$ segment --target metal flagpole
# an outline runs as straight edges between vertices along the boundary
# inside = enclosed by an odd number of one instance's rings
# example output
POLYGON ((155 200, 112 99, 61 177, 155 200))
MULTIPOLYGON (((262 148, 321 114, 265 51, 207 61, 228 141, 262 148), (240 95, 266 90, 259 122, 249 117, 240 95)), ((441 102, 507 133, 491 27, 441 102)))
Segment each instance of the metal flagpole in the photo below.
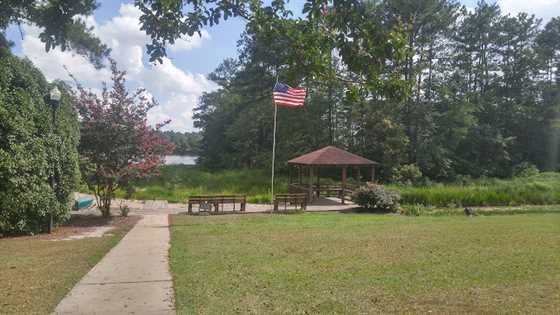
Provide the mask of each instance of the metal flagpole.
MULTIPOLYGON (((274 99, 273 101, 275 110, 274 109, 274 114, 273 135, 273 144, 272 155, 271 184, 271 203, 273 202, 274 196, 274 185, 275 165, 275 153, 276 139, 277 119, 278 106, 274 103, 274 99)), ((278 82, 278 72, 276 78, 276 82, 275 86, 278 82)))

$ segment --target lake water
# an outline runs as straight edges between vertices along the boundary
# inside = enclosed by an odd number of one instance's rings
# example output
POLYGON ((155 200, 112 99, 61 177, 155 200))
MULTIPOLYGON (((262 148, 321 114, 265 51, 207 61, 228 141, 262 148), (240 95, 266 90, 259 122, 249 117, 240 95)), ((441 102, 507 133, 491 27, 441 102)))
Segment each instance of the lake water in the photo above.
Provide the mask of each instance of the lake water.
POLYGON ((169 155, 165 157, 165 164, 168 165, 196 165, 196 162, 197 156, 185 155, 169 155))

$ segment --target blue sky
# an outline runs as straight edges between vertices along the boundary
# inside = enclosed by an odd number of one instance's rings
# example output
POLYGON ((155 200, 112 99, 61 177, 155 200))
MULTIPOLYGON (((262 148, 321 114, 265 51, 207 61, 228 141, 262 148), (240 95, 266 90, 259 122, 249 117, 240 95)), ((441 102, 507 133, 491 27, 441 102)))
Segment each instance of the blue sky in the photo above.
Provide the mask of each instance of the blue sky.
MULTIPOLYGON (((240 19, 231 19, 204 31, 203 37, 185 38, 168 49, 168 57, 161 66, 150 64, 145 53, 145 45, 149 40, 145 34, 138 29, 138 17, 140 13, 133 5, 131 1, 100 0, 101 6, 93 16, 85 18, 88 24, 95 27, 95 34, 113 50, 113 55, 120 67, 128 72, 129 84, 132 88, 143 87, 161 104, 152 110, 149 117, 152 124, 168 119, 173 120, 168 129, 183 131, 192 131, 192 111, 202 93, 217 88, 214 84, 206 79, 206 75, 215 69, 224 58, 237 56, 236 44, 244 28, 244 22, 240 19)), ((45 75, 50 80, 56 79, 69 80, 65 67, 76 76, 83 85, 95 91, 101 87, 101 83, 109 80, 108 69, 95 70, 83 57, 57 50, 46 53, 42 44, 37 37, 39 30, 31 26, 24 25, 21 30, 23 34, 23 40, 19 29, 13 27, 8 30, 8 38, 15 42, 14 52, 18 55, 28 57, 45 75)), ((560 16, 560 0, 497 0, 506 13, 528 12, 546 20, 553 16, 560 16)), ((305 0, 296 0, 289 3, 289 7, 297 16, 301 11, 305 0)), ((465 0, 460 2, 470 8, 476 7, 476 0, 465 0)))
MULTIPOLYGON (((214 70, 221 61, 228 57, 235 57, 237 54, 237 42, 245 26, 243 20, 239 18, 235 18, 224 21, 214 27, 207 30, 211 36, 211 40, 206 41, 201 49, 192 50, 184 54, 175 54, 171 52, 169 57, 178 65, 196 73, 209 73, 214 70)), ((108 0, 104 1, 100 1, 101 6, 96 14, 100 21, 105 21, 111 18, 118 10, 122 3, 131 3, 131 1, 125 1, 108 0)), ((299 0, 289 2, 289 8, 295 12, 302 10, 304 1, 299 0)))

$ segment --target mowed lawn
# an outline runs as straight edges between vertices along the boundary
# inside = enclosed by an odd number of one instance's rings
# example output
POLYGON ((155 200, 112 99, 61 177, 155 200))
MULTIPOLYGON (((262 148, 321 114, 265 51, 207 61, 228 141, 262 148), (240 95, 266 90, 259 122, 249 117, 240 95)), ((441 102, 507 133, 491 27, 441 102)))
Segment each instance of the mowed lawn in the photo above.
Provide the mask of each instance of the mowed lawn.
POLYGON ((450 313, 532 313, 551 314, 560 312, 560 214, 535 214, 477 217, 413 217, 367 214, 308 213, 298 215, 172 216, 171 267, 175 283, 178 314, 213 314, 232 313, 255 314, 303 314, 415 312, 450 313))
POLYGON ((92 238, 79 240, 61 241, 45 240, 42 236, 32 237, 4 238, 0 240, 0 314, 51 314, 59 302, 72 288, 126 233, 133 225, 122 225, 111 231, 109 235, 99 238, 92 238))

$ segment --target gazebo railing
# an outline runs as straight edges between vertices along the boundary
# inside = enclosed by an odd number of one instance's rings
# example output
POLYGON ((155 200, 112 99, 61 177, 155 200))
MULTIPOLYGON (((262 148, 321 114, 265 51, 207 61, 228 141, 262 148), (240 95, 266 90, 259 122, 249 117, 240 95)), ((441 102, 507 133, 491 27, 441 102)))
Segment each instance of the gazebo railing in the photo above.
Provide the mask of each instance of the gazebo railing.
MULTIPOLYGON (((342 184, 329 184, 321 185, 315 184, 311 185, 312 193, 310 199, 312 200, 321 196, 335 196, 343 200, 350 200, 347 197, 351 196, 353 193, 359 186, 355 184, 346 184, 343 190, 342 184)), ((288 189, 289 193, 309 193, 309 185, 294 183, 288 184, 288 189)))
POLYGON ((291 193, 307 193, 308 191, 308 186, 303 185, 303 184, 292 183, 288 185, 288 192, 291 193))

